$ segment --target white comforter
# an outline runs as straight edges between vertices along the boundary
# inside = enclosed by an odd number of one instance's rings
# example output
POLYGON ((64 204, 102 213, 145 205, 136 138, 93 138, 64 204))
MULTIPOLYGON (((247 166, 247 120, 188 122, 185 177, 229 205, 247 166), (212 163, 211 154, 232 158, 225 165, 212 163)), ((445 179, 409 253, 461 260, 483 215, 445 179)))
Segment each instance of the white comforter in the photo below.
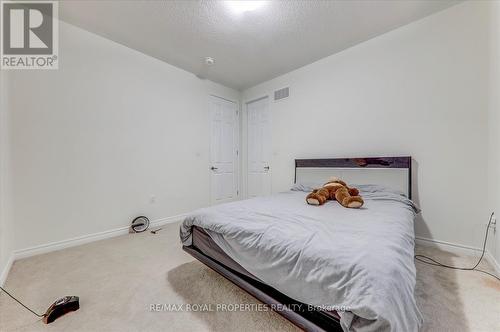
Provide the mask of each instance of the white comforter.
POLYGON ((227 254, 247 270, 267 284, 298 301, 328 309, 346 308, 345 312, 340 311, 341 325, 345 331, 417 331, 423 322, 415 301, 414 294, 416 272, 413 258, 414 252, 414 231, 413 222, 417 209, 410 200, 397 193, 374 186, 361 187, 366 204, 360 209, 347 209, 332 201, 320 207, 307 205, 305 201, 306 191, 296 190, 271 196, 240 201, 198 210, 186 218, 181 227, 181 240, 184 245, 191 245, 191 226, 201 226, 227 254))

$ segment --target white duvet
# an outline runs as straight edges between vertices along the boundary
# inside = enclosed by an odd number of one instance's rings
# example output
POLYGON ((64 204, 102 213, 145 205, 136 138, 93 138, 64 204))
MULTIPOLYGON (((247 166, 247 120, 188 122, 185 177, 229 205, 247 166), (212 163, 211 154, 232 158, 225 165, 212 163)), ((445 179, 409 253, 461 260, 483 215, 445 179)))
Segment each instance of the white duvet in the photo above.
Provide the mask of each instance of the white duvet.
POLYGON ((259 279, 295 300, 324 308, 346 308, 345 312, 339 311, 342 328, 346 331, 418 331, 423 321, 415 302, 414 293, 416 273, 413 257, 414 253, 414 228, 413 223, 417 208, 401 194, 376 186, 359 186, 366 203, 361 209, 347 209, 334 202, 329 202, 322 206, 310 206, 305 203, 308 187, 296 186, 295 190, 271 196, 240 201, 197 210, 185 219, 180 230, 182 244, 191 245, 191 226, 201 226, 225 252, 230 257, 259 279))

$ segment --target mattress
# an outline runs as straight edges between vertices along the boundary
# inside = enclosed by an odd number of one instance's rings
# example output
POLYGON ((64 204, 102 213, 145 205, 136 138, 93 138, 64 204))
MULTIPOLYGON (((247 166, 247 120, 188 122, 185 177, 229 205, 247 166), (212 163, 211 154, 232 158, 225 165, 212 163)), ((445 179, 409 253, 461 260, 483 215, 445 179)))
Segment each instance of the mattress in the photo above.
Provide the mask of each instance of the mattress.
POLYGON ((309 188, 305 187, 271 196, 224 204, 196 211, 187 217, 181 226, 181 240, 186 247, 193 244, 193 229, 202 228, 219 248, 218 259, 222 252, 233 260, 232 269, 242 268, 248 274, 295 300, 326 310, 336 310, 341 318, 342 328, 346 331, 417 331, 423 322, 414 297, 415 278, 413 221, 418 210, 411 201, 399 193, 376 186, 359 186, 366 202, 362 209, 345 209, 336 202, 330 202, 320 207, 306 205, 304 199, 309 188))

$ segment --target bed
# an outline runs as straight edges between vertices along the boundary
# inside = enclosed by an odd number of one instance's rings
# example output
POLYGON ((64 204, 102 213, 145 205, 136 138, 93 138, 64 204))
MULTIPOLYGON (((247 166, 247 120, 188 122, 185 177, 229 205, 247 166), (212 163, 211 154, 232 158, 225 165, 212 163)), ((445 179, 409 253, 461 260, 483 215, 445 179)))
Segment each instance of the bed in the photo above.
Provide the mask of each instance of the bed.
POLYGON ((184 250, 266 304, 305 331, 417 331, 422 323, 422 317, 416 305, 414 296, 415 280, 413 221, 418 209, 411 200, 411 157, 295 159, 295 183, 292 190, 274 195, 229 203, 198 210, 189 215, 181 225, 180 234, 184 250), (361 209, 345 209, 336 202, 330 202, 320 207, 306 205, 304 198, 309 191, 334 174, 359 187, 366 203, 361 209))

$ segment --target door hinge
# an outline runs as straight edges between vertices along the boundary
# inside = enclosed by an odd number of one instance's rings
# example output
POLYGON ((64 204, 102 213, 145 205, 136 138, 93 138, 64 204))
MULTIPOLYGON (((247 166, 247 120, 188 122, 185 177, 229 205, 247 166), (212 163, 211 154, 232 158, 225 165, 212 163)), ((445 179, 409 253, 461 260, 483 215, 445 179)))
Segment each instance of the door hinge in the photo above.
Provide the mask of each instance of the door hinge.
POLYGON ((237 190, 237 195, 239 195, 239 190, 237 190))

